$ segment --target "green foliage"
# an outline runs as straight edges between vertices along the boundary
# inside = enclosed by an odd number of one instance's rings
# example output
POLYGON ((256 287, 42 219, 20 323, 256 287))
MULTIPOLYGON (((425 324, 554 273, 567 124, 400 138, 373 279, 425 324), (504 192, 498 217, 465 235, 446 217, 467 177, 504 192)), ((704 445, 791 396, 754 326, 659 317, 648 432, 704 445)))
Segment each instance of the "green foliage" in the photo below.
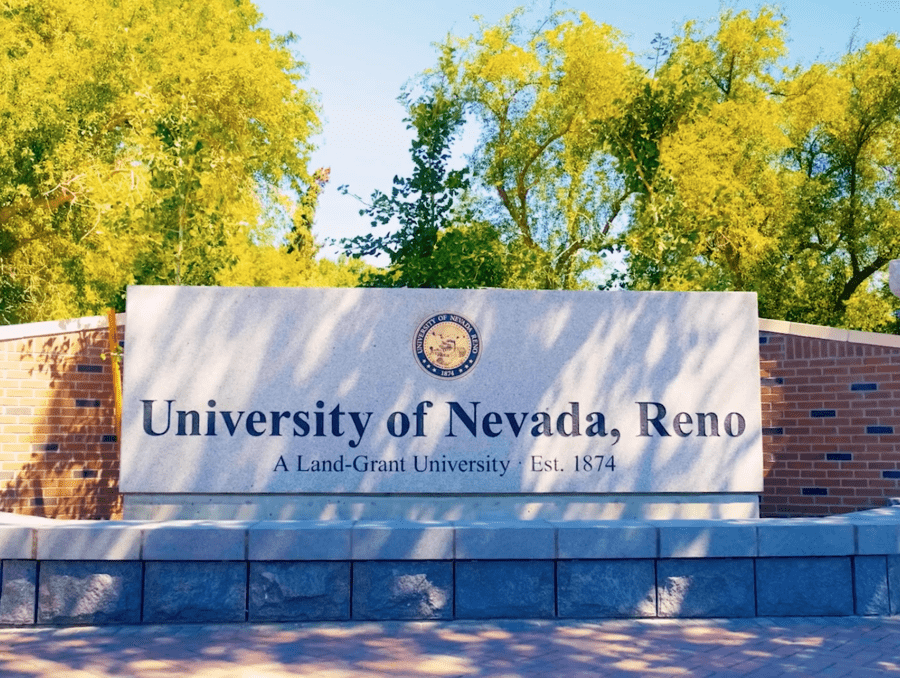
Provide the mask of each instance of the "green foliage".
POLYGON ((3 0, 0 4, 0 302, 4 323, 95 313, 109 305, 121 306, 124 286, 131 283, 214 284, 236 262, 235 235, 278 227, 289 232, 295 205, 291 196, 303 195, 315 182, 306 172, 311 138, 319 128, 315 101, 300 87, 303 66, 289 51, 290 38, 277 38, 259 27, 260 15, 249 1, 218 0, 190 3, 170 0, 74 0, 62 5, 44 0, 3 0))
POLYGON ((325 259, 316 260, 279 246, 273 242, 257 243, 245 232, 237 232, 227 246, 229 251, 237 253, 233 264, 218 271, 214 283, 223 286, 313 287, 357 287, 374 269, 360 260, 342 258, 336 262, 325 259))
POLYGON ((523 262, 511 269, 510 285, 546 288, 579 288, 584 270, 592 265, 595 254, 611 247, 611 224, 622 212, 627 194, 623 182, 610 163, 608 131, 623 106, 639 91, 640 74, 616 30, 596 23, 586 15, 553 14, 537 30, 527 31, 520 23, 523 13, 518 10, 495 26, 482 25, 478 34, 464 39, 450 38, 442 45, 438 67, 429 77, 447 90, 481 126, 483 134, 472 165, 478 184, 486 199, 484 210, 503 235, 514 261, 523 262))
MULTIPOLYGON (((426 89, 459 105, 483 132, 471 164, 471 182, 466 199, 499 236, 496 252, 503 285, 530 288, 570 288, 591 285, 602 258, 613 251, 624 254, 624 267, 606 275, 606 285, 638 289, 756 291, 762 316, 872 330, 893 328, 897 301, 884 291, 880 277, 889 259, 900 257, 900 53, 895 35, 847 54, 839 63, 789 69, 784 66, 787 39, 784 16, 766 5, 755 12, 724 10, 710 28, 690 21, 671 39, 658 34, 651 45, 649 69, 640 68, 613 28, 595 23, 586 14, 553 13, 536 28, 525 29, 522 9, 466 38, 449 37, 440 48, 437 66, 420 79, 426 89)), ((431 252, 443 227, 430 232, 396 232, 399 242, 431 252)), ((385 275, 399 282, 396 271, 385 275)))
POLYGON ((314 220, 319 198, 330 177, 330 168, 319 168, 313 175, 313 181, 302 196, 298 205, 294 211, 292 219, 291 229, 287 237, 287 253, 296 253, 302 258, 311 259, 319 252, 319 247, 314 238, 312 231, 314 220))
MULTIPOLYGON (((373 271, 364 279, 364 284, 375 287, 443 287, 462 288, 500 286, 503 281, 502 249, 498 233, 487 224, 471 224, 471 214, 459 209, 458 200, 469 187, 468 170, 449 170, 450 146, 463 120, 461 107, 447 99, 438 90, 431 98, 412 103, 405 99, 409 111, 408 128, 417 130, 410 149, 414 167, 411 177, 394 177, 391 195, 375 190, 370 202, 359 214, 370 216, 373 228, 397 222, 397 229, 380 237, 371 233, 344 240, 346 253, 356 256, 387 254, 391 262, 385 270, 373 271)), ((346 195, 347 187, 340 187, 346 195)))
POLYGON ((462 287, 582 288, 595 285, 603 256, 621 251, 624 261, 605 284, 640 289, 756 291, 762 316, 880 331, 895 329, 898 303, 884 288, 885 267, 900 251, 900 48, 896 35, 853 50, 837 62, 787 69, 785 20, 774 8, 722 12, 714 26, 689 22, 671 39, 656 34, 646 69, 640 66, 614 29, 583 14, 555 13, 529 29, 520 10, 466 38, 449 37, 440 47, 437 66, 420 79, 423 96, 404 99, 414 131, 412 176, 395 178, 389 194, 376 191, 362 213, 390 233, 363 235, 343 243, 349 255, 387 255, 388 267, 378 271, 354 259, 319 263, 311 225, 329 170, 307 171, 311 137, 320 129, 315 101, 302 87, 303 66, 290 51, 291 36, 277 38, 259 27, 260 14, 245 0, 73 0, 63 6, 44 0, 0 0, 0 323, 93 314, 111 305, 121 308, 126 284, 343 285, 462 287), (467 169, 450 170, 450 145, 469 121, 483 133, 467 169))
POLYGON ((673 42, 672 54, 625 113, 616 153, 632 194, 632 217, 623 239, 631 289, 718 290, 750 290, 758 292, 761 316, 871 330, 895 327, 890 311, 898 305, 872 281, 891 258, 900 257, 898 183, 896 145, 898 141, 900 53, 893 37, 848 54, 839 64, 815 64, 807 70, 785 68, 779 63, 785 52, 784 19, 765 6, 757 14, 724 12, 716 29, 704 36, 691 22, 673 42))

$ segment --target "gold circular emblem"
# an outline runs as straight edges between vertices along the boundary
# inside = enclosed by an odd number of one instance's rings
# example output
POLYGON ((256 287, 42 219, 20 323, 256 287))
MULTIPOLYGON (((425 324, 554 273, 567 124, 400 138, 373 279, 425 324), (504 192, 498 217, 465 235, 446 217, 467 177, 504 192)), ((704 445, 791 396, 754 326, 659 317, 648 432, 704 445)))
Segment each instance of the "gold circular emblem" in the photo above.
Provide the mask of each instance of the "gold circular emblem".
POLYGON ((478 333, 473 324, 464 317, 454 314, 439 314, 429 318, 418 327, 414 341, 414 350, 419 366, 434 376, 446 379, 453 379, 464 375, 475 365, 480 353, 480 341, 478 333))
POLYGON ((436 324, 426 333, 423 341, 425 354, 432 363, 445 369, 453 369, 464 363, 471 351, 471 343, 467 332, 461 325, 455 322, 450 321, 436 324))

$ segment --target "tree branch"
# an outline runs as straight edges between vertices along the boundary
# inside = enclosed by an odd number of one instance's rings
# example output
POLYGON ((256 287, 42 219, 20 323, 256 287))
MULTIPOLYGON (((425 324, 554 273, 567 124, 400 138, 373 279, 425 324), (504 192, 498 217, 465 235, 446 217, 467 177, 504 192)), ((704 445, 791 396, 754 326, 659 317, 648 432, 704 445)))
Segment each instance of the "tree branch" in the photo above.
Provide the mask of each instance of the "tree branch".
POLYGON ((62 184, 38 198, 24 199, 9 205, 0 207, 0 225, 7 224, 14 216, 24 216, 40 209, 54 212, 63 205, 74 202, 78 196, 62 184))

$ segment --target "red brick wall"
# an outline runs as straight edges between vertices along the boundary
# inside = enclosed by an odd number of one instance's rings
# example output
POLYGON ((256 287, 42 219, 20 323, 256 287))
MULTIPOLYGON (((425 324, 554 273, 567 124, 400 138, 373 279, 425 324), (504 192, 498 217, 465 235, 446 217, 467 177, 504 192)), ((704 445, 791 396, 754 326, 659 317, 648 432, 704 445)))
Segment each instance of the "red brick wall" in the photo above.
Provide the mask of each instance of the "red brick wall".
MULTIPOLYGON (((108 519, 121 517, 121 498, 118 492, 119 450, 114 423, 113 388, 109 358, 101 359, 101 353, 109 353, 105 320, 102 328, 4 340, 0 337, 0 510, 45 517, 108 519)), ((124 336, 124 328, 119 328, 119 337, 124 336)))
MULTIPOLYGON (((823 339, 761 331, 760 338, 762 416, 765 478, 760 510, 762 516, 827 515, 883 506, 888 498, 900 495, 900 348, 853 342, 854 333, 847 333, 850 340, 823 339)), ((824 333, 840 335, 836 329, 824 333)))
MULTIPOLYGON (((762 413, 765 480, 760 506, 761 516, 826 515, 882 506, 886 499, 900 494, 900 338, 805 327, 830 338, 811 338, 792 332, 787 323, 762 322, 768 327, 786 327, 786 332, 761 331, 760 341, 762 413)), ((0 334, 0 510, 47 517, 108 519, 121 517, 122 504, 118 489, 119 450, 113 417, 113 392, 109 360, 99 357, 108 350, 105 322, 92 320, 94 328, 3 340, 0 334)), ((118 338, 124 337, 124 327, 118 327, 118 338)), ((53 324, 41 323, 39 330, 53 324)))

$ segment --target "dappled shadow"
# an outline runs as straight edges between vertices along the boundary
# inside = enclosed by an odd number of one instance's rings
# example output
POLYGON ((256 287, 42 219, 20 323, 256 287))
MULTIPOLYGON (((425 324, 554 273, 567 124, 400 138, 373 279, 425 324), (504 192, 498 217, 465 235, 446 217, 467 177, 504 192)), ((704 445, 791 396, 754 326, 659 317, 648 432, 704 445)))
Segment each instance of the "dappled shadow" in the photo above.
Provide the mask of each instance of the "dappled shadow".
POLYGON ((392 509, 377 518, 467 519, 473 500, 488 506, 492 494, 505 496, 509 518, 587 519, 599 517, 591 505, 605 497, 697 493, 737 493, 752 497, 761 491, 762 469, 756 317, 725 296, 622 293, 422 290, 233 290, 173 289, 163 294, 155 287, 152 308, 135 308, 129 327, 128 355, 141 363, 126 376, 122 489, 127 492, 296 495, 305 512, 259 516, 270 518, 371 518, 369 497, 390 497, 392 509), (418 368, 410 350, 416 325, 431 313, 458 312, 477 324, 484 347, 479 363, 465 378, 441 382, 418 368), (588 414, 604 413, 605 434, 594 436, 512 434, 512 418, 529 417, 526 431, 532 430, 532 413, 547 412, 552 425, 579 402, 582 432, 590 425, 588 414), (514 461, 505 475, 492 471, 475 474, 419 473, 412 459, 449 460, 514 461), (347 463, 363 454, 366 462, 407 463, 405 473, 372 471, 311 473, 298 471, 312 459, 335 461, 343 455, 347 463), (272 433, 271 412, 300 413, 323 417, 323 435, 294 436, 272 433), (714 412, 719 418, 719 436, 674 436, 671 421, 678 412, 690 413, 697 434, 699 413, 714 412), (399 438, 385 424, 391 413, 402 413, 415 426, 415 409, 423 402, 433 403, 424 419, 427 435, 399 438), (661 414, 655 403, 665 404, 669 436, 639 435, 640 402, 648 403, 650 416, 661 414), (575 472, 575 457, 615 454, 616 471, 575 472), (229 417, 257 410, 260 435, 224 432, 229 417), (162 432, 169 421, 167 403, 171 399, 171 428, 166 435, 146 436, 141 401, 154 401, 154 425, 162 432), (457 436, 447 434, 450 402, 477 421, 467 433, 457 412, 457 436), (362 441, 354 434, 348 412, 374 413, 362 441), (747 425, 739 438, 724 434, 725 417, 740 411, 747 425), (527 466, 535 459, 556 459, 565 472, 534 473, 527 466), (338 404, 344 413, 342 438, 330 436, 330 411, 338 404), (496 412, 503 435, 487 435, 483 421, 488 412, 496 412), (746 371, 747 384, 729 378, 736 369, 746 371), (328 494, 345 494, 343 504, 329 504, 328 494), (218 421, 215 435, 208 435, 210 420, 218 421), (174 436, 181 415, 184 436, 174 436), (456 496, 455 505, 439 495, 456 496))
POLYGON ((49 678, 79 671, 97 678, 127 675, 137 678, 166 675, 257 675, 275 678, 290 676, 331 676, 344 678, 457 676, 488 677, 575 676, 770 675, 814 675, 826 668, 835 675, 894 675, 900 673, 896 658, 897 619, 816 619, 604 621, 600 622, 491 622, 296 624, 237 626, 192 626, 0 630, 0 673, 11 678, 49 678))
POLYGON ((23 338, 12 342, 21 384, 15 398, 6 398, 5 413, 16 420, 6 428, 15 431, 17 456, 21 465, 0 490, 0 510, 45 517, 79 519, 108 519, 121 517, 121 499, 118 491, 119 447, 114 418, 114 399, 108 358, 102 359, 100 354, 109 353, 107 329, 96 329, 46 336, 23 338))

